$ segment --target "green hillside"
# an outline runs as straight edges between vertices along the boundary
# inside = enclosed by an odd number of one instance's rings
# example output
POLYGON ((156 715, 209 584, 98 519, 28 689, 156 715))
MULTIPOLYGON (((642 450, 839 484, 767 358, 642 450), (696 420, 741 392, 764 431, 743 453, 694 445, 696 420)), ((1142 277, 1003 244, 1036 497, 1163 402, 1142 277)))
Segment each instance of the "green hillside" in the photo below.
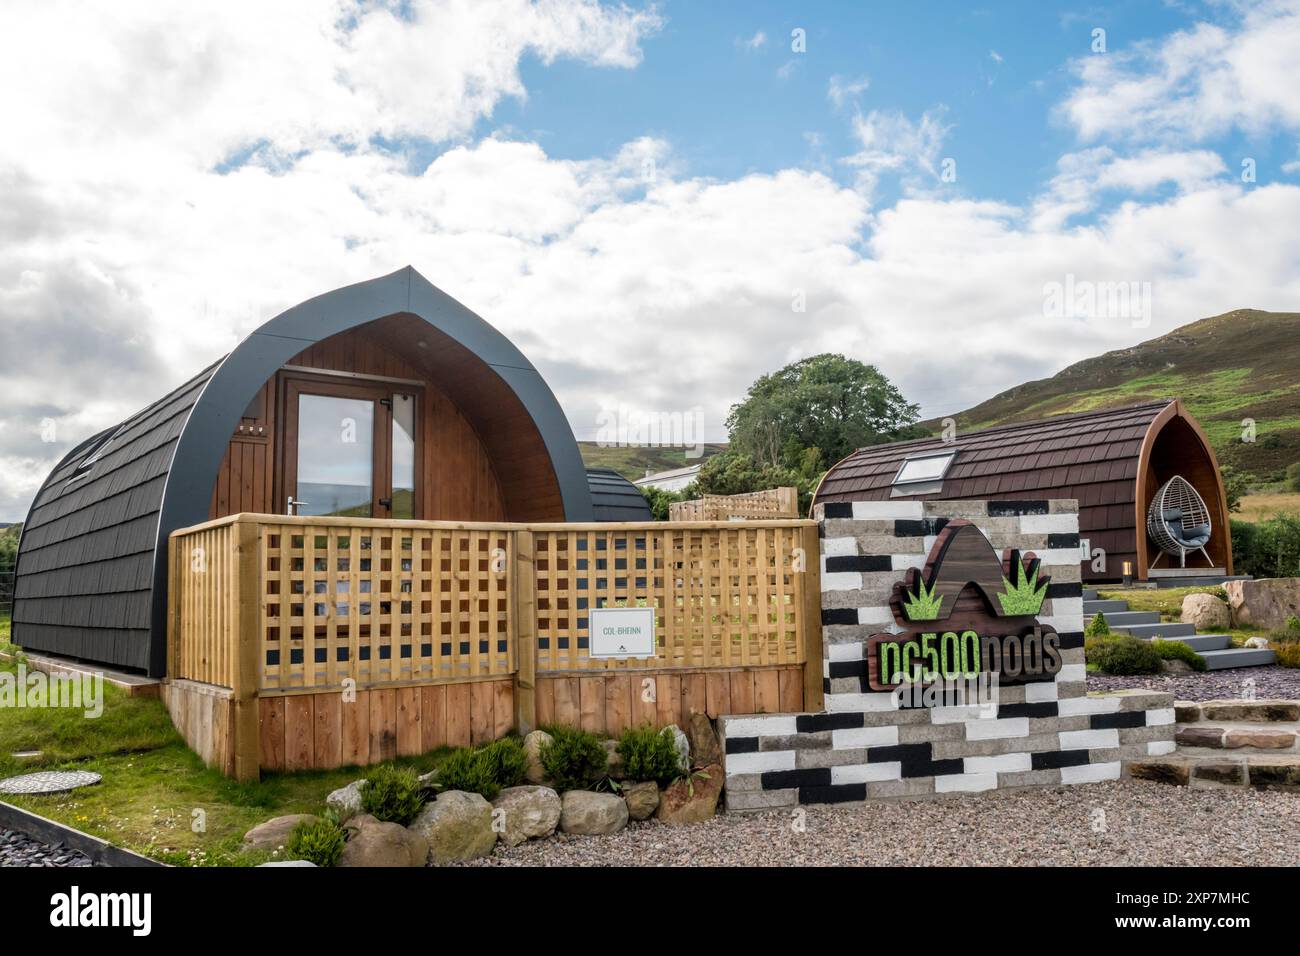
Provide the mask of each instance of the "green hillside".
MULTIPOLYGON (((955 416, 960 428, 973 429, 1055 415, 1134 404, 1162 398, 1181 398, 1205 429, 1221 462, 1267 481, 1279 480, 1287 466, 1300 460, 1300 313, 1276 313, 1253 310, 1237 310, 1186 325, 1164 336, 1076 363, 1051 377, 1019 385, 955 416), (1244 418, 1255 419, 1257 439, 1252 444, 1241 441, 1244 418)), ((937 433, 938 419, 923 424, 937 433)))
POLYGON ((654 472, 665 471, 699 463, 708 457, 723 451, 727 447, 725 443, 705 443, 702 457, 687 459, 685 447, 601 447, 596 442, 579 442, 584 464, 588 467, 598 467, 611 468, 630 480, 638 480, 645 476, 647 470, 654 472))

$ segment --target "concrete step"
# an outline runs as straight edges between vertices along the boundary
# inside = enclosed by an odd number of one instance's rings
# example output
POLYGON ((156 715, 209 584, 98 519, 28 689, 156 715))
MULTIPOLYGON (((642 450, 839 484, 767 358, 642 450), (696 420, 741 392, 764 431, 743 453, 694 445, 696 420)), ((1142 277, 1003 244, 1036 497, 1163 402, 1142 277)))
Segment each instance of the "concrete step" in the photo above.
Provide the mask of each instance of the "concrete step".
POLYGON ((1083 612, 1085 616, 1090 617, 1099 612, 1105 614, 1128 611, 1129 607, 1128 602, 1123 600, 1083 600, 1083 612))
POLYGON ((1300 726, 1293 722, 1258 723, 1254 722, 1199 722, 1177 725, 1175 739, 1181 751, 1185 749, 1194 756, 1202 751, 1218 750, 1239 753, 1279 754, 1300 754, 1300 726))
POLYGON ((1160 614, 1156 612, 1134 611, 1119 611, 1105 614, 1108 625, 1112 627, 1151 624, 1160 623, 1160 614))
POLYGON ((1196 633, 1194 625, 1170 622, 1160 622, 1162 623, 1126 625, 1121 626, 1111 625, 1112 630, 1118 633, 1127 633, 1133 636, 1146 639, 1158 637, 1171 640, 1193 635, 1196 633))
POLYGON ((1227 635, 1217 634, 1197 634, 1177 638, 1180 642, 1185 643, 1195 651, 1202 654, 1207 651, 1214 651, 1232 648, 1231 640, 1227 635))
POLYGON ((1099 599, 1098 598, 1098 593, 1096 589, 1088 588, 1084 588, 1082 591, 1082 597, 1085 602, 1099 599))
POLYGON ((1273 650, 1252 648, 1233 648, 1229 649, 1199 652, 1205 660, 1208 670, 1220 670, 1229 668, 1270 665, 1276 663, 1276 656, 1273 650))

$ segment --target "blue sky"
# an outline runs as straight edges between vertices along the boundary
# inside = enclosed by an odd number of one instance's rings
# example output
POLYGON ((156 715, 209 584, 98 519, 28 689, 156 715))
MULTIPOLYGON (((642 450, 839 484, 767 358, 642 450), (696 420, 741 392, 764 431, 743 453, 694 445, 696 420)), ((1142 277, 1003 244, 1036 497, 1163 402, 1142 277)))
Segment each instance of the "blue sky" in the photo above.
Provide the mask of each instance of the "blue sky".
POLYGON ((725 439, 726 412, 756 378, 807 355, 834 351, 875 365, 929 416, 949 414, 1077 361, 1242 307, 1294 312, 1300 291, 1300 119, 1300 0, 1237 0, 1089 5, 1029 2, 963 4, 694 2, 602 3, 597 0, 230 0, 217 5, 162 1, 125 8, 80 0, 9 0, 0 45, 0 189, 0 521, 22 518, 34 489, 68 447, 154 401, 279 312, 313 295, 410 265, 507 334, 543 373, 579 438, 597 438, 598 422, 623 413, 700 419, 705 440, 725 439), (1111 286, 1141 290, 1118 308, 1098 295, 1056 309, 1061 288, 1097 292, 1111 286), (1106 52, 1092 52, 1093 29, 1105 29, 1106 52), (805 30, 805 53, 791 50, 793 29, 805 30), (1241 178, 1242 159, 1255 162, 1255 179, 1241 178), (947 159, 956 161, 956 181, 940 176, 947 159))

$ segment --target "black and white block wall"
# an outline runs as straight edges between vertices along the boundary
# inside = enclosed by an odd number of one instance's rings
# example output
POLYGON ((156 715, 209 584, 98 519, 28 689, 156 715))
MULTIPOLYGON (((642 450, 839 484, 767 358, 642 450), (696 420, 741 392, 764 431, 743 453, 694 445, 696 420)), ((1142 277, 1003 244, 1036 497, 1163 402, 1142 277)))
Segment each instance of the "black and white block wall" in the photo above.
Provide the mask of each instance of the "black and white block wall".
POLYGON ((1032 785, 1059 785, 1119 779, 1124 761, 1174 751, 1173 695, 1138 691, 1088 696, 1084 661, 1082 593, 1077 501, 999 501, 861 502, 818 505, 813 517, 820 521, 825 712, 721 717, 728 810, 753 810, 816 803, 838 803, 1032 785), (1037 624, 1060 635, 1061 667, 1048 681, 1000 686, 993 707, 899 706, 894 693, 872 690, 868 683, 866 642, 872 634, 902 632, 888 604, 895 584, 913 567, 923 568, 940 531, 954 519, 966 519, 980 529, 998 553, 1012 547, 1041 559, 1040 573, 1052 579, 1037 624))

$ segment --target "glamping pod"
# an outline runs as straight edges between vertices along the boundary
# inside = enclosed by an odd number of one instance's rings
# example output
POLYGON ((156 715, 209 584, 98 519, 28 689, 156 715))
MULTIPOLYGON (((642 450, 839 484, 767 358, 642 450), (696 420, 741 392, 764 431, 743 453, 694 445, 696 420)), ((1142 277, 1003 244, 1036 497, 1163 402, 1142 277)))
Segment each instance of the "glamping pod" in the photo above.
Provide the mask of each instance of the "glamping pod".
POLYGON ((1072 547, 1084 540, 1093 556, 1099 548, 1105 552, 1104 566, 1087 560, 1082 566, 1085 581, 1120 580, 1128 564, 1135 579, 1182 574, 1232 574, 1232 553, 1227 501, 1217 461, 1203 430, 1178 399, 1140 405, 1050 418, 961 433, 951 443, 935 438, 891 443, 858 450, 828 470, 815 495, 813 504, 855 501, 989 499, 989 515, 1046 512, 1046 499, 1078 499, 1079 535, 1049 535, 1048 548, 1072 547))
POLYGON ((34 499, 22 534, 16 571, 13 640, 27 649, 162 675, 166 669, 167 541, 174 530, 238 513, 468 521, 594 521, 592 488, 576 442, 556 399, 533 365, 498 331, 408 267, 390 275, 335 290, 291 308, 256 330, 224 357, 145 409, 77 446, 53 470, 34 499))

